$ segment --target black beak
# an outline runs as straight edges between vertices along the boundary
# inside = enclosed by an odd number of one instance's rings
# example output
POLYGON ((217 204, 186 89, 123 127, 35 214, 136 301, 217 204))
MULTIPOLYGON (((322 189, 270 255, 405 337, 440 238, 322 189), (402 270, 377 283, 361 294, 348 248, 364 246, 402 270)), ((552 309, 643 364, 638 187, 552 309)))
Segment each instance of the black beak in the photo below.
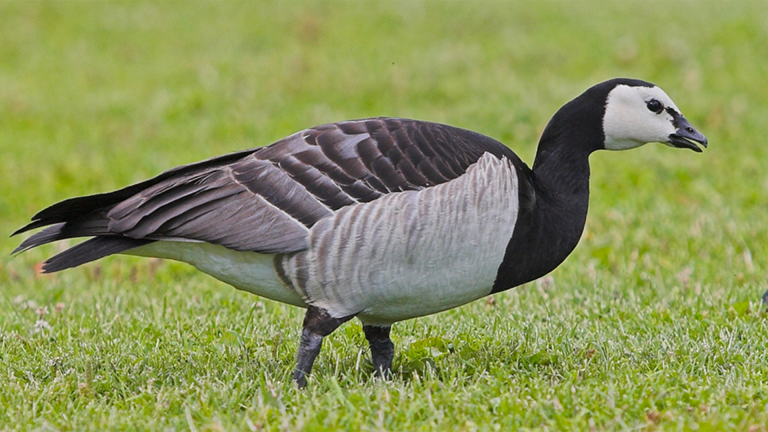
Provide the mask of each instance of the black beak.
POLYGON ((698 143, 705 148, 708 146, 708 141, 706 137, 691 126, 687 119, 672 109, 668 109, 668 111, 673 117, 673 125, 678 128, 675 133, 669 135, 669 144, 678 148, 687 148, 697 152, 703 152, 696 144, 698 143))

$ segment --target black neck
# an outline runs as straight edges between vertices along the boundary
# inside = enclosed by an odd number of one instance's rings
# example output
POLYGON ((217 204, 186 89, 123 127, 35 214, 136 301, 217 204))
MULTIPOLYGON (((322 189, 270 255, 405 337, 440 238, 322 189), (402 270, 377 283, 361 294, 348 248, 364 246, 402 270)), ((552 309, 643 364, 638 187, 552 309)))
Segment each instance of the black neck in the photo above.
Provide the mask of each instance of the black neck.
POLYGON ((535 184, 539 190, 546 196, 556 200, 569 200, 569 198, 576 197, 581 199, 588 198, 590 169, 588 159, 591 151, 576 143, 562 144, 563 137, 552 137, 548 138, 545 133, 540 142, 536 157, 533 166, 533 173, 535 184))
POLYGON ((520 208, 513 236, 508 245, 504 260, 499 269, 493 292, 501 291, 541 277, 556 268, 573 250, 582 234, 586 219, 589 199, 589 154, 602 147, 604 140, 602 129, 602 113, 597 112, 596 118, 590 118, 590 110, 579 109, 581 97, 564 106, 552 119, 542 135, 530 177, 532 181, 530 185, 531 191, 524 194, 534 197, 533 204, 526 206, 522 190, 520 208))
POLYGON ((545 129, 540 140, 533 168, 534 183, 541 199, 547 204, 553 206, 547 213, 552 213, 554 217, 571 217, 578 216, 572 225, 579 224, 579 235, 583 228, 589 197, 589 178, 590 174, 589 157, 595 150, 602 148, 605 139, 602 124, 604 110, 596 110, 592 107, 600 100, 605 100, 605 94, 594 95, 588 91, 565 105, 554 115, 545 129))

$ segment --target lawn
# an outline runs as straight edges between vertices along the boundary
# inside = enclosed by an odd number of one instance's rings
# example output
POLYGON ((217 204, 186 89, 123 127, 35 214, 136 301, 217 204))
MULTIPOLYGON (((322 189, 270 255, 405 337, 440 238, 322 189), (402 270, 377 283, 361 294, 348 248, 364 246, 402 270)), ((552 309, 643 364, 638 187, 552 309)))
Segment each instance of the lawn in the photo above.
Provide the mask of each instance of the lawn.
POLYGON ((759 299, 768 286, 768 8, 764 1, 618 2, 389 1, 385 2, 0 2, 0 321, 0 431, 27 430, 516 430, 768 430, 768 317, 759 299), (51 245, 14 257, 8 255, 21 239, 7 237, 42 207, 69 197, 115 189, 174 167, 231 151, 264 145, 307 126, 338 120, 385 115, 437 121, 476 130, 505 142, 530 164, 540 132, 556 109, 592 84, 616 76, 638 77, 661 85, 711 144, 702 155, 653 144, 630 152, 594 154, 590 214, 581 244, 563 265, 545 279, 447 312, 394 325, 395 377, 390 383, 374 379, 359 322, 349 322, 328 338, 306 390, 298 391, 290 380, 303 311, 237 291, 180 263, 118 256, 54 275, 39 275, 39 263, 64 246, 51 245))

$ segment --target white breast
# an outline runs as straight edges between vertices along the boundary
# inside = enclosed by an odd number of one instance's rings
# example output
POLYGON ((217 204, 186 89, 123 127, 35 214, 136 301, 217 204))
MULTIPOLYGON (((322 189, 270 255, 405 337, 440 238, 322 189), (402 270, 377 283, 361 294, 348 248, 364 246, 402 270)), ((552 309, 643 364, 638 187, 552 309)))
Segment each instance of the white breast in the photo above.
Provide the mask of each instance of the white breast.
POLYGON ((387 324, 452 308, 485 296, 490 292, 514 229, 518 208, 516 170, 508 159, 499 159, 487 153, 463 175, 453 181, 423 190, 394 193, 371 202, 343 208, 332 217, 321 220, 311 229, 309 250, 283 257, 280 265, 286 277, 310 304, 327 309, 335 318, 355 314, 366 324, 387 324))

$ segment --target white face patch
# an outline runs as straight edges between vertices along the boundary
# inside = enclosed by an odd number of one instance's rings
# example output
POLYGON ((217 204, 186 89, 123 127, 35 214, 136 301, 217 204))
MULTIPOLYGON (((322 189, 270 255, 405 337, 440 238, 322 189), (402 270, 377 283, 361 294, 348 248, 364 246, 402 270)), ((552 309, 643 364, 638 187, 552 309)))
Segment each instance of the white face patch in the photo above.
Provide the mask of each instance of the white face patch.
POLYGON ((605 137, 605 148, 611 150, 621 150, 635 148, 650 142, 657 142, 668 143, 670 134, 676 133, 672 115, 665 111, 669 108, 681 113, 669 96, 659 87, 639 87, 624 85, 617 85, 608 95, 603 123, 603 129, 605 137), (653 99, 659 101, 664 107, 659 113, 649 110, 647 103, 653 99))

